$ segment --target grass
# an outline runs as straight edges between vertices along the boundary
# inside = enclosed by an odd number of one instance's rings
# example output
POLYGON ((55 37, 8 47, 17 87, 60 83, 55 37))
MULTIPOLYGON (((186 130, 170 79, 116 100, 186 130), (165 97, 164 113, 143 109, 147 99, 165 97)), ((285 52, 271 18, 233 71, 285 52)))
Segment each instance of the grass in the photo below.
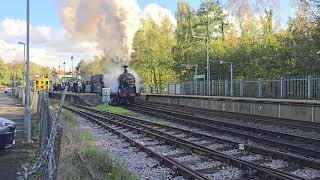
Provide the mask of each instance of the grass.
MULTIPOLYGON (((69 134, 70 141, 66 141, 66 136, 61 143, 62 147, 61 148, 62 150, 59 169, 61 179, 91 179, 84 165, 77 157, 76 155, 78 151, 84 158, 93 168, 99 172, 100 176, 108 180, 137 180, 138 178, 131 173, 126 166, 113 162, 112 158, 108 152, 104 151, 95 145, 95 137, 91 133, 84 129, 81 129, 79 123, 73 114, 65 110, 62 115, 63 119, 64 134, 69 134)), ((115 110, 119 113, 119 108, 115 110)))
POLYGON ((32 114, 31 118, 32 136, 33 143, 32 143, 30 148, 27 149, 27 158, 29 162, 35 162, 38 154, 38 144, 40 136, 39 122, 38 118, 36 114, 32 114))
POLYGON ((102 111, 106 111, 114 113, 129 115, 135 115, 136 113, 126 109, 120 107, 114 106, 111 105, 107 106, 101 104, 97 106, 96 105, 96 109, 102 111))
POLYGON ((87 131, 85 130, 79 130, 75 135, 74 139, 75 139, 76 142, 80 142, 87 141, 85 142, 93 141, 95 140, 94 136, 87 131))
POLYGON ((128 169, 128 168, 123 165, 120 165, 112 161, 112 159, 107 153, 103 151, 98 149, 96 146, 88 144, 83 150, 82 153, 86 158, 91 160, 97 166, 98 170, 102 173, 104 178, 110 180, 137 180, 138 178, 131 173, 128 169))
POLYGON ((65 121, 69 126, 74 127, 78 127, 79 125, 79 123, 71 112, 67 111, 63 111, 62 113, 62 117, 63 121, 65 121))
POLYGON ((131 116, 143 119, 146 119, 153 122, 157 123, 161 125, 171 125, 173 124, 168 121, 163 119, 161 119, 147 115, 134 112, 120 107, 114 106, 108 105, 110 106, 106 106, 102 104, 101 104, 97 106, 96 105, 96 109, 102 111, 106 111, 114 113, 122 114, 131 116))

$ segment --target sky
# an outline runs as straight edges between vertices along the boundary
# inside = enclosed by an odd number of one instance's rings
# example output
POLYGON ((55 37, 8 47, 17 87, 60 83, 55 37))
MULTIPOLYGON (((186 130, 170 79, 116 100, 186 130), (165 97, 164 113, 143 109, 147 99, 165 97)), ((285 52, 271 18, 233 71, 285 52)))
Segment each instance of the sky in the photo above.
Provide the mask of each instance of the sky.
MULTIPOLYGON (((56 67, 61 66, 64 61, 70 66, 70 62, 69 57, 74 56, 76 62, 82 59, 89 59, 100 51, 98 47, 102 45, 98 41, 100 37, 91 38, 92 33, 84 38, 77 36, 80 32, 74 32, 75 30, 68 26, 68 20, 78 23, 76 19, 65 19, 61 18, 61 13, 67 0, 30 0, 31 40, 31 52, 30 57, 32 61, 45 66, 56 67)), ((26 0, 11 0, 1 2, 0 11, 0 56, 6 62, 10 62, 15 59, 23 60, 23 47, 17 44, 18 41, 25 42, 25 32, 26 0)), ((141 18, 148 16, 159 21, 159 14, 165 14, 170 16, 172 21, 175 21, 174 17, 177 9, 177 0, 114 0, 117 1, 136 1, 138 8, 135 13, 141 18)), ((283 24, 286 24, 288 18, 293 16, 294 12, 290 4, 290 0, 280 0, 280 18, 283 24)), ((200 0, 185 0, 189 3, 196 9, 199 8, 200 0)), ((134 34, 136 27, 131 30, 126 29, 123 33, 125 34, 129 33, 134 34)), ((119 7, 127 5, 119 2, 119 7)), ((222 4, 226 4, 226 0, 221 0, 222 4)), ((133 40, 130 38, 128 43, 133 40)))

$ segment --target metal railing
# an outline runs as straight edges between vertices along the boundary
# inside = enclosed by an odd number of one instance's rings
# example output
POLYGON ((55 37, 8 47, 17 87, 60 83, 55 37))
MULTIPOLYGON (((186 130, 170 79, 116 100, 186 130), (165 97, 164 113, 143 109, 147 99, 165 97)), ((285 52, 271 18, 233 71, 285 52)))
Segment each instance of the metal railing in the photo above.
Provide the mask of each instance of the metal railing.
MULTIPOLYGON (((320 99, 320 78, 316 77, 308 76, 307 77, 285 78, 281 78, 277 80, 268 80, 260 79, 251 81, 239 80, 233 80, 233 95, 237 97, 244 97, 267 98, 273 98, 296 99, 320 99)), ((203 81, 191 81, 189 82, 184 82, 177 84, 168 84, 167 89, 167 94, 195 95, 208 95, 207 88, 207 83, 203 81)), ((212 80, 210 84, 211 88, 210 95, 215 96, 231 96, 231 80, 212 80)))
POLYGON ((66 95, 66 91, 64 91, 63 95, 59 103, 58 108, 56 112, 50 110, 48 91, 39 91, 37 110, 38 115, 40 132, 39 145, 39 155, 36 160, 33 164, 28 163, 28 162, 22 165, 22 176, 17 179, 27 179, 31 177, 35 173, 40 173, 40 176, 42 176, 42 179, 46 179, 51 180, 56 178, 57 166, 57 162, 59 158, 60 148, 61 129, 60 128, 60 118, 62 110, 62 106, 66 95))

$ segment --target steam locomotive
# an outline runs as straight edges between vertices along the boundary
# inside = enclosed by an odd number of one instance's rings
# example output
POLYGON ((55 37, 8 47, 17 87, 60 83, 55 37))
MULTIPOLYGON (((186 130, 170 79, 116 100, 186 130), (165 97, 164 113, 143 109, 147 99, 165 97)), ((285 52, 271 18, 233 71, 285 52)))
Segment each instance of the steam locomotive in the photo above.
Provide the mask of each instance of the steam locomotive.
MULTIPOLYGON (((111 103, 114 104, 119 104, 128 103, 132 104, 135 102, 135 98, 137 95, 136 91, 135 78, 132 74, 128 73, 128 69, 127 71, 128 66, 123 66, 124 70, 124 74, 123 72, 118 78, 118 88, 116 92, 111 92, 111 103)), ((102 94, 102 89, 104 86, 103 79, 103 75, 95 75, 91 77, 91 92, 102 94)))
POLYGON ((133 104, 135 100, 136 95, 137 97, 135 82, 135 77, 127 71, 128 66, 123 66, 124 68, 124 73, 119 76, 118 78, 118 82, 119 84, 117 93, 112 96, 111 95, 112 102, 116 104, 127 103, 133 104))

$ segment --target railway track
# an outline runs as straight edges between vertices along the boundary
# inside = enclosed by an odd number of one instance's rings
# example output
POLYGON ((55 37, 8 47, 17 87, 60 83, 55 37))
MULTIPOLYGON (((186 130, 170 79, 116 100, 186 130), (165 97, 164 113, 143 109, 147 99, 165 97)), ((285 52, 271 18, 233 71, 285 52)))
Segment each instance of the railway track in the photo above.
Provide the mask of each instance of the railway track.
POLYGON ((145 101, 138 101, 134 104, 138 105, 147 106, 155 106, 163 108, 169 108, 178 112, 184 112, 189 114, 189 115, 205 117, 211 117, 229 119, 239 120, 247 122, 252 122, 262 124, 280 126, 292 128, 297 129, 307 130, 310 131, 310 130, 320 132, 320 123, 316 123, 312 122, 304 121, 293 120, 280 118, 276 118, 263 116, 246 114, 230 112, 222 111, 211 110, 198 108, 182 106, 177 106, 161 103, 153 103, 145 101))
POLYGON ((210 131, 218 132, 223 135, 231 135, 235 137, 240 137, 246 140, 249 140, 254 142, 271 148, 276 150, 280 150, 284 152, 289 152, 303 156, 309 158, 320 159, 320 139, 312 138, 290 134, 269 130, 245 126, 243 125, 235 124, 221 120, 216 120, 190 115, 187 109, 183 112, 174 110, 175 109, 163 108, 157 105, 151 105, 145 106, 140 104, 133 106, 125 106, 125 108, 142 113, 161 118, 177 123, 184 124, 189 126, 201 128, 210 131))
MULTIPOLYGON (((112 113, 98 111, 88 107, 80 106, 76 108, 66 108, 85 117, 90 120, 122 136, 126 136, 126 139, 150 154, 157 157, 160 161, 164 161, 166 165, 177 170, 181 174, 187 178, 196 179, 210 179, 210 174, 221 171, 225 166, 223 162, 227 162, 230 166, 239 168, 242 172, 242 176, 237 178, 242 178, 250 179, 254 178, 259 179, 305 179, 288 172, 299 169, 296 165, 290 166, 289 165, 279 170, 274 169, 263 165, 263 161, 270 161, 270 159, 260 159, 260 164, 244 160, 236 156, 220 152, 223 150, 232 150, 238 145, 236 142, 228 141, 211 137, 206 135, 185 130, 159 124, 141 119, 131 117, 112 113), (175 154, 169 154, 161 152, 154 152, 162 146, 170 146, 171 149, 176 149, 179 147, 183 149, 183 151, 175 154), (206 146, 217 142, 226 146, 224 148, 220 147, 220 151, 209 148, 206 146), (216 166, 200 169, 195 169, 198 163, 206 163, 216 166), (139 138, 133 139, 122 134, 127 131, 133 132, 139 136, 139 138), (195 156, 200 158, 196 160, 180 162, 186 156, 195 156), (152 139, 147 140, 149 142, 157 142, 155 143, 148 143, 140 137, 141 134, 152 139), (182 134, 186 134, 186 137, 178 136, 182 134), (204 139, 209 142, 200 142, 204 139), (125 131, 120 132, 119 127, 125 131), (148 144, 147 148, 144 144, 148 144)), ((293 156, 287 156, 297 162, 305 161, 301 164, 312 164, 311 166, 319 167, 319 162, 293 156)), ((243 157, 249 155, 243 153, 243 157)))

